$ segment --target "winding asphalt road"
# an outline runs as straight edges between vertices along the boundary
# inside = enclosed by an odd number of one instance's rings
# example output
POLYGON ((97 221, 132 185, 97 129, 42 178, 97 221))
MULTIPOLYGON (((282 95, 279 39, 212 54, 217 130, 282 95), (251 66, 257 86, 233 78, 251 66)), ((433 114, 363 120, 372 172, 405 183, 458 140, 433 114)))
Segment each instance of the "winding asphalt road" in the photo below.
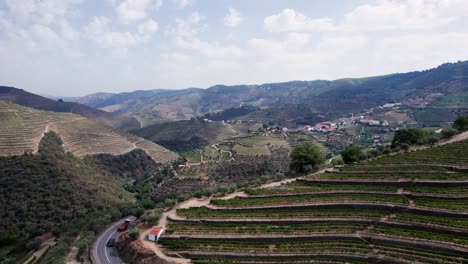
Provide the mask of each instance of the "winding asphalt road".
POLYGON ((124 264, 124 262, 120 259, 116 248, 115 247, 107 247, 107 241, 112 238, 114 238, 116 242, 122 232, 117 231, 117 227, 123 223, 124 223, 125 219, 130 219, 134 221, 135 217, 127 217, 115 222, 106 228, 97 238, 93 246, 93 257, 92 259, 94 264, 124 264))

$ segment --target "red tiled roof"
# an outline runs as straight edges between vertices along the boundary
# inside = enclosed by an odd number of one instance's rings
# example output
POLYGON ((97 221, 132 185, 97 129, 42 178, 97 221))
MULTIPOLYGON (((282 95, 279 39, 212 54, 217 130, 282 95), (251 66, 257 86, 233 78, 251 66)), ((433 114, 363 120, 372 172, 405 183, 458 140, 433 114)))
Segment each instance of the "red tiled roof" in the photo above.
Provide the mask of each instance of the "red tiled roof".
POLYGON ((150 234, 154 235, 158 235, 160 233, 161 229, 161 227, 153 227, 150 233, 150 234))

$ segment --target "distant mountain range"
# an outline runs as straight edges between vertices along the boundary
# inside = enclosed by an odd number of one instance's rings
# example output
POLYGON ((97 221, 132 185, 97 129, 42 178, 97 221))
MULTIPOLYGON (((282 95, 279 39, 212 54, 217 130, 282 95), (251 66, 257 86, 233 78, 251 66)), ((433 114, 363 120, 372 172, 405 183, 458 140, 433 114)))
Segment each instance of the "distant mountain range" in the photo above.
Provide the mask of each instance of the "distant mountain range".
POLYGON ((12 87, 0 86, 0 100, 9 102, 36 109, 57 112, 71 113, 80 115, 105 124, 115 128, 119 128, 125 130, 129 130, 141 127, 139 122, 136 118, 128 116, 124 114, 107 112, 74 102, 65 102, 61 100, 54 100, 47 98, 12 87))
POLYGON ((117 113, 125 113, 139 119, 145 126, 162 121, 182 120, 228 109, 244 106, 256 106, 258 110, 248 115, 253 117, 274 119, 286 124, 294 124, 338 117, 394 101, 399 102, 403 100, 418 99, 433 95, 436 99, 428 107, 451 108, 468 108, 468 61, 463 62, 447 63, 433 69, 427 70, 356 79, 349 78, 332 81, 319 80, 315 81, 297 81, 256 85, 239 85, 231 86, 217 85, 207 89, 159 90, 139 91, 117 94, 99 93, 75 99, 78 102, 93 107, 117 113))

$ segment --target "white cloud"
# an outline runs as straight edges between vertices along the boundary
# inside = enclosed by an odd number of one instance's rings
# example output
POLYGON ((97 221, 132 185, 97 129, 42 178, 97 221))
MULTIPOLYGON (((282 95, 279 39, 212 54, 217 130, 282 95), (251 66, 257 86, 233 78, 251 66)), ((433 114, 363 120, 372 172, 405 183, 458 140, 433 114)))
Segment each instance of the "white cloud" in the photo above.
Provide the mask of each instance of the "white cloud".
POLYGON ((447 25, 465 16, 468 11, 468 1, 460 0, 409 0, 405 1, 401 0, 376 0, 375 2, 358 6, 351 11, 344 15, 343 22, 335 21, 327 17, 315 18, 310 18, 292 9, 284 9, 281 13, 269 16, 264 19, 264 28, 271 32, 311 31, 318 32, 336 31, 347 32, 381 31, 390 30, 428 30, 447 25))
POLYGON ((197 51, 204 56, 211 58, 237 58, 242 56, 245 54, 243 50, 235 45, 229 44, 223 44, 216 42, 210 42, 202 40, 197 35, 208 27, 203 22, 206 18, 197 12, 193 12, 191 15, 184 19, 179 17, 175 21, 176 26, 172 30, 172 34, 174 35, 176 46, 183 49, 197 51))
POLYGON ((116 11, 119 19, 122 23, 127 24, 133 23, 143 19, 147 18, 150 10, 156 10, 162 6, 162 0, 125 0, 116 6, 116 11))
POLYGON ((73 28, 68 19, 74 17, 74 7, 81 2, 77 0, 46 0, 42 1, 32 0, 17 1, 11 0, 5 0, 5 10, 0 12, 0 36, 3 42, 7 41, 18 49, 22 48, 26 51, 38 52, 45 50, 55 50, 59 49, 67 55, 78 55, 79 41, 81 34, 73 28))
POLYGON ((89 39, 96 43, 99 47, 111 49, 114 53, 121 54, 125 54, 129 48, 146 42, 150 40, 152 35, 158 30, 158 25, 156 21, 150 19, 138 25, 137 32, 126 32, 114 31, 110 29, 110 24, 111 20, 106 17, 103 16, 99 17, 93 17, 92 21, 85 27, 85 31, 89 39))
POLYGON ((142 35, 150 35, 158 31, 158 27, 159 29, 158 23, 151 19, 149 19, 149 20, 143 23, 138 26, 138 32, 142 35))
POLYGON ((418 29, 428 29, 439 26, 448 24, 456 18, 441 14, 440 3, 433 1, 399 1, 381 0, 373 4, 363 5, 356 8, 345 16, 345 21, 344 28, 348 28, 356 30, 390 30, 397 29, 401 30, 418 29))
POLYGON ((192 4, 193 0, 174 0, 174 1, 179 8, 184 8, 191 4, 192 4))
POLYGON ((468 58, 468 51, 465 44, 468 43, 468 33, 464 33, 446 32, 448 33, 429 34, 431 33, 419 34, 410 34, 399 36, 386 37, 376 43, 374 53, 375 60, 385 61, 388 67, 392 67, 394 71, 405 71, 413 69, 424 69, 428 64, 434 66, 443 62, 452 61, 456 61, 468 58))
POLYGON ((57 22, 58 20, 65 19, 67 14, 68 16, 73 6, 78 4, 82 1, 78 0, 46 0, 42 1, 34 0, 5 0, 5 4, 8 9, 10 15, 16 19, 19 23, 23 24, 34 23, 38 24, 49 25, 57 22))
POLYGON ((264 28, 271 32, 303 31, 328 31, 336 29, 332 20, 328 18, 311 19, 300 13, 292 9, 285 9, 280 13, 275 15, 269 16, 264 19, 264 28))
POLYGON ((224 24, 229 27, 234 27, 238 25, 242 22, 243 18, 239 12, 235 9, 233 8, 229 8, 229 12, 228 13, 224 18, 224 24))

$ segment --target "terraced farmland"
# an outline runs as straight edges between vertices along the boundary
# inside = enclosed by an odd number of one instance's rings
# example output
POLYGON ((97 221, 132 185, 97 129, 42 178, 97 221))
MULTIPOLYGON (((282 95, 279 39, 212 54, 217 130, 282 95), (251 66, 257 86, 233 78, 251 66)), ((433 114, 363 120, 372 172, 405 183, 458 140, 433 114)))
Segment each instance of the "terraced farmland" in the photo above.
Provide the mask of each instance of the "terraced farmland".
POLYGON ((102 153, 116 154, 122 154, 137 148, 141 148, 151 156, 155 161, 163 163, 173 160, 177 158, 176 154, 158 145, 133 135, 122 132, 91 120, 80 116, 66 113, 60 113, 37 110, 16 105, 8 102, 0 101, 0 119, 2 126, 0 126, 0 155, 21 155, 26 152, 37 151, 39 142, 42 137, 44 132, 55 130, 60 136, 64 142, 64 146, 65 150, 73 153, 80 158, 86 155, 102 153))
POLYGON ((47 124, 54 122, 59 122, 76 119, 81 117, 72 114, 43 111, 33 109, 24 107, 4 101, 0 101, 0 156, 13 155, 21 155, 26 152, 37 151, 40 140, 46 130, 47 124))
POLYGON ((391 163, 393 157, 384 157, 365 164, 339 168, 331 172, 315 174, 276 186, 249 189, 228 198, 212 199, 193 207, 182 207, 170 216, 167 222, 167 231, 159 241, 165 255, 177 258, 189 258, 194 263, 432 263, 468 263, 468 173, 464 172, 468 163, 463 160, 468 156, 467 140, 452 144, 411 153, 400 154, 396 163, 391 163), (455 156, 450 158, 452 151, 455 156), (430 162, 439 160, 444 162, 430 162))

